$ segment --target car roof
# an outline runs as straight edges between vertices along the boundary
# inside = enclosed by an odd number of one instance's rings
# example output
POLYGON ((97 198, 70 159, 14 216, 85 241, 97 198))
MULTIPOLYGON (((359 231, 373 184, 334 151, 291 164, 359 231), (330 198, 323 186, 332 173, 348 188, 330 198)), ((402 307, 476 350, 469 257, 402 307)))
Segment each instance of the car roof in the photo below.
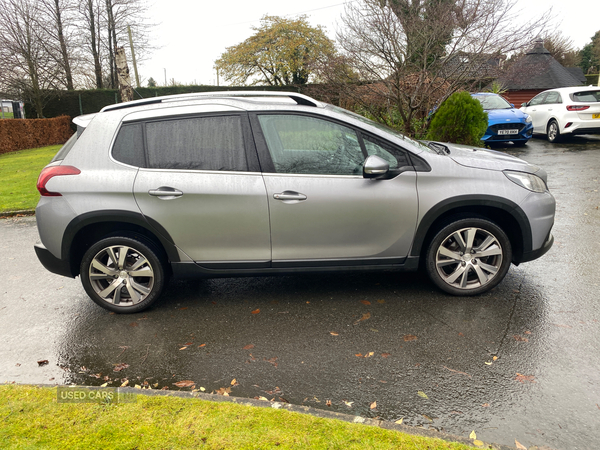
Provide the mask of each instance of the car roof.
POLYGON ((587 91, 600 90, 600 86, 588 85, 590 86, 581 86, 565 87, 550 89, 543 92, 556 91, 566 93, 582 92, 587 91))
POLYGON ((106 112, 123 109, 128 109, 150 105, 181 103, 196 104, 208 101, 221 100, 232 100, 245 104, 244 108, 253 109, 250 105, 254 103, 278 105, 286 104, 324 108, 325 104, 305 95, 293 92, 275 91, 218 91, 214 92, 209 92, 178 94, 138 100, 111 105, 104 107, 100 112, 106 112))

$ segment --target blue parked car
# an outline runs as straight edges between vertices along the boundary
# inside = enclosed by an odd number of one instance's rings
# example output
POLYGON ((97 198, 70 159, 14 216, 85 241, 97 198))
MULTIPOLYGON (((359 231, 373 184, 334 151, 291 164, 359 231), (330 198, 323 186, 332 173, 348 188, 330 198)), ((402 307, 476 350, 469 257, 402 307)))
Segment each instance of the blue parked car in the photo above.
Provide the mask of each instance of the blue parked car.
POLYGON ((480 101, 484 110, 488 113, 488 127, 484 135, 481 139, 488 144, 498 143, 511 142, 516 146, 522 146, 526 144, 532 136, 533 132, 532 117, 516 108, 499 95, 491 93, 475 93, 471 96, 480 101))

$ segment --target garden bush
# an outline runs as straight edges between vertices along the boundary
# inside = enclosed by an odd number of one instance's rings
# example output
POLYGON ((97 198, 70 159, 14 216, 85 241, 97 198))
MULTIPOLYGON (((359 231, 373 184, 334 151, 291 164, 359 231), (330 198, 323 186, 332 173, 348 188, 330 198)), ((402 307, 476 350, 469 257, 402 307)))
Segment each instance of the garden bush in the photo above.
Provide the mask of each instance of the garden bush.
POLYGON ((70 125, 71 119, 67 115, 50 119, 22 119, 0 120, 0 154, 19 150, 44 147, 46 146, 65 143, 73 133, 70 125))
POLYGON ((488 126, 488 117, 478 100, 472 98, 468 92, 462 91, 453 94, 446 100, 442 104, 434 115, 427 135, 427 139, 437 141, 448 142, 481 147, 483 144, 481 138, 484 134, 488 126))

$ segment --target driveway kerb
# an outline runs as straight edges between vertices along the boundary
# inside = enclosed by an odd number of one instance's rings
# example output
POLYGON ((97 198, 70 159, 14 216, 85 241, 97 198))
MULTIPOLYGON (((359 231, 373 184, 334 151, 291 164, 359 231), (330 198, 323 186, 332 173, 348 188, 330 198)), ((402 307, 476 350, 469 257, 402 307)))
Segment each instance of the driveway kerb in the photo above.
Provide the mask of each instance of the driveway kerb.
MULTIPOLYGON (((149 396, 167 396, 188 399, 197 399, 214 402, 228 402, 250 407, 280 409, 326 419, 335 419, 350 423, 354 423, 396 431, 411 435, 443 440, 451 442, 456 442, 476 448, 481 448, 497 450, 516 450, 516 448, 497 444, 484 442, 482 446, 475 446, 472 440, 446 433, 398 424, 388 421, 368 418, 331 411, 322 410, 307 406, 294 405, 289 403, 277 402, 197 392, 143 389, 128 387, 118 387, 119 392, 149 396)), ((102 387, 67 385, 74 388, 80 387, 89 390, 102 390, 102 387)), ((31 386, 46 388, 55 388, 59 385, 47 384, 36 384, 31 386)), ((7 383, 7 385, 16 383, 7 383)))

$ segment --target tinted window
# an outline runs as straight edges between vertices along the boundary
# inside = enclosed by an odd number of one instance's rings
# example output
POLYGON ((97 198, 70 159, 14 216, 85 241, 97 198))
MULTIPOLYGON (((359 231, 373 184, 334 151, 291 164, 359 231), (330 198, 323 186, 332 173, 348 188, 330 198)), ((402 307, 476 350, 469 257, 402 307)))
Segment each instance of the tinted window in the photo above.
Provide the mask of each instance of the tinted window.
POLYGON ((410 165, 406 154, 400 150, 367 137, 363 137, 363 138, 368 155, 376 155, 387 161, 391 170, 401 168, 401 167, 410 165))
POLYGON ((548 92, 544 101, 545 104, 552 104, 561 103, 562 101, 559 92, 554 91, 554 92, 548 92))
POLYGON ((349 128, 324 120, 305 116, 293 115, 260 115, 259 119, 276 172, 281 173, 346 175, 361 174, 364 158, 356 132, 349 128))
POLYGON ((579 102, 600 102, 600 90, 596 91, 580 92, 573 94, 573 100, 579 102))
POLYGON ((146 123, 146 132, 148 167, 166 169, 233 171, 246 171, 248 167, 245 154, 241 118, 237 116, 219 116, 217 117, 202 117, 175 119, 146 123))
POLYGON ((122 126, 116 139, 113 149, 113 157, 118 161, 137 167, 146 167, 143 143, 143 126, 140 122, 136 124, 130 124, 122 126))

